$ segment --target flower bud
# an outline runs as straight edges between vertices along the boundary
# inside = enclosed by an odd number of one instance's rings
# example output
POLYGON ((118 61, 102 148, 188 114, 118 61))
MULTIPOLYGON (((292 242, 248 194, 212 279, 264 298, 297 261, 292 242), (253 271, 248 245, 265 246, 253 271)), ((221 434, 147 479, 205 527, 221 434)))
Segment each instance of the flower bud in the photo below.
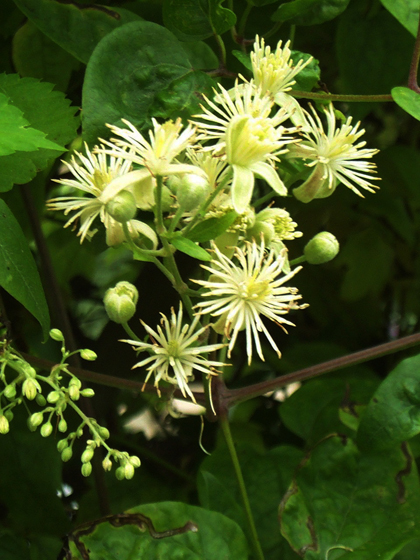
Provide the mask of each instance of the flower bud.
POLYGON ((185 174, 180 177, 173 177, 171 186, 176 196, 177 200, 180 206, 185 211, 191 211, 199 207, 201 203, 205 201, 210 191, 210 187, 209 183, 205 178, 195 174, 185 174))
POLYGON ((13 420, 14 416, 14 415, 11 409, 9 409, 5 411, 4 414, 8 421, 11 422, 13 420))
POLYGON ((67 430, 67 423, 65 419, 63 418, 62 417, 58 425, 58 430, 62 433, 66 432, 67 430))
POLYGON ((80 351, 80 356, 85 360, 89 361, 93 361, 97 359, 97 354, 93 351, 89 349, 84 349, 80 351))
POLYGON ((115 472, 115 475, 118 480, 124 480, 125 478, 125 467, 123 466, 121 466, 117 468, 115 472))
POLYGON ((31 378, 27 378, 23 383, 22 388, 22 392, 25 397, 29 400, 34 400, 36 397, 38 392, 41 392, 41 388, 38 382, 31 378))
POLYGON ((61 453, 61 458, 63 462, 67 462, 68 461, 72 458, 73 452, 71 447, 67 447, 63 449, 61 453))
POLYGON ((94 454, 94 450, 91 448, 87 448, 82 454, 81 459, 82 463, 89 463, 92 459, 94 454))
POLYGON ((50 404, 54 404, 58 402, 60 399, 62 395, 61 396, 61 392, 57 391, 51 391, 47 396, 47 400, 50 404))
POLYGON ((68 444, 67 439, 61 439, 63 440, 59 440, 57 444, 57 448, 58 452, 62 453, 62 451, 68 447, 68 444))
POLYGON ((108 457, 106 457, 102 462, 103 469, 106 471, 110 471, 112 468, 112 462, 110 458, 108 457))
POLYGON ((55 328, 50 330, 50 336, 53 340, 61 342, 64 341, 64 337, 62 332, 58 329, 55 328))
POLYGON ((44 407, 46 405, 46 401, 45 397, 41 394, 37 394, 35 401, 39 406, 44 407))
POLYGON ((53 429, 52 424, 49 422, 47 422, 41 427, 40 432, 42 437, 47 437, 52 434, 53 429))
POLYGON ((104 427, 99 427, 98 431, 101 438, 104 440, 108 439, 110 437, 110 433, 108 429, 104 427))
POLYGON ((135 467, 139 467, 141 463, 139 458, 136 456, 132 456, 129 458, 129 462, 135 467))
POLYGON ((138 299, 138 292, 134 285, 128 282, 123 281, 118 283, 115 287, 107 290, 104 297, 104 301, 105 309, 110 319, 111 320, 119 324, 129 321, 133 316, 136 310, 136 306, 138 299))
POLYGON ((40 412, 36 412, 30 416, 28 421, 30 425, 32 428, 36 428, 37 427, 43 423, 43 414, 40 412))
POLYGON ((4 414, 3 414, 1 415, 0 416, 0 434, 5 434, 9 432, 9 422, 4 414))
POLYGON ((81 382, 78 378, 74 377, 72 377, 69 383, 69 387, 72 386, 74 386, 79 389, 82 387, 82 383, 81 382))
POLYGON ((136 201, 133 195, 130 191, 126 190, 122 190, 109 201, 106 205, 106 212, 115 220, 120 223, 124 223, 127 222, 135 217, 137 210, 136 201))
POLYGON ((91 474, 92 470, 92 464, 89 462, 83 464, 81 470, 82 474, 84 477, 88 477, 91 474))
POLYGON ((68 393, 71 399, 71 400, 75 401, 79 399, 80 397, 80 392, 79 388, 75 385, 70 384, 68 389, 68 393))
POLYGON ((87 389, 83 389, 80 393, 83 397, 93 397, 95 394, 94 390, 90 388, 85 388, 87 389))
POLYGON ((127 480, 129 480, 133 478, 135 471, 134 467, 131 463, 127 462, 124 467, 124 475, 127 480))
POLYGON ((9 384, 11 385, 7 385, 4 390, 4 395, 7 399, 12 400, 16 395, 16 388, 14 384, 9 384))
POLYGON ((322 264, 330 261, 339 253, 339 244, 335 236, 328 232, 321 232, 313 237, 307 244, 304 249, 304 254, 309 264, 322 264))

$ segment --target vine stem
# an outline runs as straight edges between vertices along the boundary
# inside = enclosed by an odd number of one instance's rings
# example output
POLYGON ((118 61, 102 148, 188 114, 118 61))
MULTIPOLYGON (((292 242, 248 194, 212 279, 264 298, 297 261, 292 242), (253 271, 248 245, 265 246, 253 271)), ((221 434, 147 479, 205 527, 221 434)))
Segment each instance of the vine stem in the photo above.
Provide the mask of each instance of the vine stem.
POLYGON ((409 88, 418 93, 420 93, 420 88, 417 80, 419 60, 420 60, 420 12, 419 15, 419 22, 416 39, 409 71, 408 86, 409 88))
POLYGON ((394 101, 391 94, 367 95, 336 94, 324 93, 308 92, 293 90, 290 93, 292 96, 299 99, 300 98, 308 99, 344 102, 392 102, 394 101))
POLYGON ((250 532, 251 542, 253 546, 256 560, 264 560, 264 556, 256 529, 243 476, 238 457, 233 440, 228 419, 227 413, 225 413, 220 416, 220 425, 224 435, 232 462, 239 487, 243 503, 250 532))

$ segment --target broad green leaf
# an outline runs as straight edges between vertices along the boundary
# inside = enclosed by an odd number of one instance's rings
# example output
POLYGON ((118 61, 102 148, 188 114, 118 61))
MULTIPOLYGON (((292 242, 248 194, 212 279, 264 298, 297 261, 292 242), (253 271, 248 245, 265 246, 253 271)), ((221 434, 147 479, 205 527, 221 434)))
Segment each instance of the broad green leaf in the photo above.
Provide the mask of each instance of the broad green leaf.
POLYGON ((38 320, 42 327, 44 338, 47 339, 49 328, 49 313, 38 271, 24 235, 18 223, 4 201, 0 198, 0 285, 17 300, 38 320))
POLYGON ((140 128, 148 127, 152 117, 158 115, 164 117, 166 113, 175 114, 177 108, 184 109, 202 86, 200 79, 195 83, 195 74, 201 76, 202 72, 194 73, 182 46, 173 34, 157 24, 146 22, 134 22, 115 30, 104 38, 95 50, 88 64, 83 90, 83 127, 85 140, 94 143, 98 137, 105 137, 109 135, 109 131, 105 124, 121 125, 121 118, 125 118, 140 128))
POLYGON ((336 435, 324 440, 314 447, 296 471, 296 477, 282 501, 280 508, 281 533, 289 540, 292 547, 308 560, 336 560, 370 560, 377 558, 383 560, 391 560, 404 544, 417 536, 419 531, 420 491, 417 469, 408 448, 393 448, 383 452, 361 453, 352 440, 342 436, 336 435))
POLYGON ((229 9, 223 7, 224 0, 208 0, 209 6, 209 13, 212 27, 215 34, 221 35, 226 32, 230 30, 236 23, 236 15, 229 9))
POLYGON ((198 245, 190 239, 181 236, 177 236, 171 239, 171 244, 178 250, 196 259, 204 261, 210 261, 212 257, 207 251, 198 245))
POLYGON ((343 247, 340 253, 336 259, 336 265, 340 266, 345 265, 347 269, 342 286, 341 291, 342 296, 345 300, 354 301, 360 299, 370 293, 379 293, 383 288, 390 276, 394 255, 394 251, 381 234, 378 228, 371 227, 368 229, 354 234, 343 247))
POLYGON ((402 361, 386 378, 381 384, 373 396, 362 418, 358 432, 358 442, 361 447, 380 451, 394 447, 420 433, 420 354, 402 361))
MULTIPOLYGON (((165 531, 183 526, 190 521, 198 526, 198 532, 189 532, 165 538, 152 538, 148 531, 140 532, 137 527, 130 525, 125 525, 121 527, 113 526, 107 521, 92 527, 92 532, 78 536, 79 541, 85 546, 85 550, 89 550, 89 560, 118 560, 132 557, 150 560, 170 559, 195 560, 244 560, 248 558, 247 544, 243 533, 236 523, 221 514, 178 502, 162 502, 135 507, 129 513, 139 513, 149 517, 157 531, 165 531)), ((74 542, 71 542, 71 560, 85 560, 77 549, 74 542)))
MULTIPOLYGON (((18 108, 31 126, 47 135, 48 140, 64 146, 70 142, 76 136, 79 120, 74 115, 78 108, 70 107, 70 103, 61 92, 53 91, 54 85, 31 78, 21 78, 15 74, 0 74, 0 92, 7 96, 10 104, 18 108)), ((24 184, 34 178, 38 171, 46 168, 50 162, 61 154, 63 150, 39 149, 33 152, 17 153, 0 157, 0 192, 10 190, 15 183, 24 184)))
MULTIPOLYGON (((278 530, 278 505, 292 478, 294 470, 303 457, 303 453, 296 448, 289 446, 280 446, 265 453, 259 453, 248 445, 238 444, 237 450, 257 530, 266 560, 275 560, 279 558, 283 560, 293 560, 296 556, 282 538, 278 530)), ((206 508, 220 512, 234 519, 247 533, 247 524, 242 505, 241 497, 235 476, 230 456, 225 446, 220 446, 208 457, 204 460, 200 468, 198 480, 198 488, 200 503, 206 508)))
MULTIPOLYGON (((311 62, 296 75, 294 79, 295 79, 296 83, 292 86, 292 90, 294 89, 302 91, 311 91, 314 86, 318 84, 320 77, 321 73, 318 60, 313 58, 311 62)), ((300 59, 301 60, 306 61, 311 55, 297 51, 292 51, 291 58, 296 65, 300 59)))
POLYGON ((194 227, 190 231, 187 236, 190 239, 195 242, 203 243, 214 239, 226 231, 234 222, 238 215, 236 212, 232 211, 219 218, 210 218, 199 223, 194 227))
POLYGON ((417 33, 419 18, 419 2, 416 0, 380 0, 385 7, 415 38, 417 33))
POLYGON ((394 560, 420 560, 420 537, 406 544, 404 547, 394 558, 394 560))
POLYGON ((413 45, 412 39, 385 10, 374 12, 371 16, 366 15, 365 2, 361 1, 351 5, 339 20, 337 30, 337 54, 343 91, 356 94, 379 94, 388 93, 392 87, 397 86, 406 79, 408 75, 413 45))
POLYGON ((17 32, 13 38, 13 61, 17 72, 23 77, 31 77, 41 79, 48 82, 54 83, 56 88, 61 91, 66 91, 72 72, 78 68, 80 64, 75 58, 50 39, 35 26, 29 19, 17 32))
POLYGON ((190 63, 194 70, 208 70, 217 68, 219 63, 217 56, 211 48, 203 41, 193 42, 183 43, 182 47, 187 54, 190 63))
POLYGON ((23 118, 23 113, 16 107, 9 104, 8 99, 4 94, 0 93, 0 156, 9 155, 19 151, 29 152, 42 148, 50 150, 66 151, 64 148, 47 139, 45 133, 30 127, 28 121, 23 118))
POLYGON ((310 445, 314 445, 322 438, 332 433, 337 432, 352 435, 352 430, 345 429, 339 416, 340 408, 346 406, 356 414, 355 407, 359 405, 364 405, 368 403, 379 383, 379 379, 366 368, 351 368, 350 372, 343 372, 307 382, 280 405, 279 410, 280 416, 287 428, 303 439, 310 445))
POLYGON ((391 90, 392 96, 395 102, 405 111, 416 119, 420 121, 420 94, 406 87, 396 87, 391 90))
POLYGON ((350 0, 291 0, 293 1, 281 4, 277 10, 272 16, 272 20, 282 22, 287 21, 291 24, 300 25, 313 25, 322 23, 333 19, 342 13, 347 7, 350 0))
POLYGON ((163 20, 166 27, 181 41, 198 41, 212 36, 213 32, 209 18, 209 7, 207 1, 199 0, 164 0, 163 5, 163 20))
POLYGON ((237 50, 233 50, 232 53, 243 65, 246 69, 252 72, 252 65, 251 60, 249 54, 247 54, 241 51, 237 50))
POLYGON ((18 7, 45 35, 83 63, 87 63, 95 47, 103 37, 116 28, 129 22, 142 19, 137 15, 124 9, 107 7, 93 3, 86 5, 74 2, 58 2, 54 0, 15 0, 18 7))

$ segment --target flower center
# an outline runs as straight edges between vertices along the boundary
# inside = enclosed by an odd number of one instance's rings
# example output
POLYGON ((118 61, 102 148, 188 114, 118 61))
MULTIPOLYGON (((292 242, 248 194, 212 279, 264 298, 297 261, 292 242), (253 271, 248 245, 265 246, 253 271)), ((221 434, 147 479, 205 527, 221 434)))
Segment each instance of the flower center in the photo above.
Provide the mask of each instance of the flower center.
POLYGON ((271 293, 270 284, 267 280, 258 280, 254 277, 252 277, 246 281, 241 283, 239 287, 239 294, 241 298, 246 301, 250 301, 263 300, 271 293))

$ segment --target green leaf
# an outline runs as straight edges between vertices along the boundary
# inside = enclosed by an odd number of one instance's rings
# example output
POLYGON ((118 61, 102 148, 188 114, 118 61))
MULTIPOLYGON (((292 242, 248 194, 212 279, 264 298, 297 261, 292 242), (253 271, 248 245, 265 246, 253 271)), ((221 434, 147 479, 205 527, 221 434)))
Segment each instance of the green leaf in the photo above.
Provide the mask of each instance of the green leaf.
POLYGON ((177 236, 171 239, 171 244, 178 250, 196 259, 204 261, 210 261, 212 257, 206 250, 201 247, 191 240, 181 236, 177 236))
POLYGON ((361 447, 380 451, 394 447, 420 433, 420 354, 402 361, 387 377, 381 384, 373 396, 362 418, 358 432, 358 443, 361 447))
POLYGON ((209 16, 209 9, 208 2, 200 0, 164 0, 163 5, 163 20, 166 27, 181 41, 197 41, 211 37, 213 33, 209 16))
POLYGON ((341 290, 341 294, 344 299, 350 301, 355 301, 364 297, 370 293, 378 293, 382 290, 389 278, 394 256, 394 252, 390 245, 385 241, 378 228, 371 227, 368 229, 354 234, 344 246, 336 259, 336 265, 342 266, 344 264, 348 269, 345 275, 341 290))
MULTIPOLYGON (((278 508, 281 498, 291 481, 294 470, 303 457, 303 453, 296 448, 289 446, 279 446, 266 453, 259 453, 248 445, 244 444, 236 444, 237 450, 257 530, 266 560, 274 560, 280 558, 287 560, 296 558, 278 531, 278 508)), ((235 476, 230 456, 225 446, 221 445, 208 457, 203 462, 200 468, 198 480, 198 488, 200 503, 206 508, 220 512, 233 519, 247 532, 247 523, 243 509, 241 497, 235 476)))
MULTIPOLYGON (((63 146, 69 143, 76 136, 79 120, 74 115, 78 108, 70 107, 70 103, 61 92, 53 91, 54 85, 31 78, 21 78, 15 74, 0 74, 0 92, 7 96, 10 104, 18 108, 32 127, 46 134, 49 140, 63 146)), ((43 148, 32 152, 16 153, 0 157, 0 192, 10 190, 15 183, 22 184, 29 182, 36 175, 38 171, 46 168, 50 162, 61 154, 63 149, 52 150, 43 148)))
POLYGON ((281 4, 277 10, 273 15, 271 19, 274 21, 287 21, 291 24, 300 25, 316 25, 333 19, 342 13, 347 7, 350 0, 292 0, 292 1, 281 4))
POLYGON ((30 152, 42 148, 53 150, 64 151, 66 149, 48 140, 43 132, 30 127, 28 122, 23 117, 23 113, 19 109, 8 103, 8 99, 4 94, 0 93, 0 156, 9 155, 19 151, 30 152))
POLYGON ((287 428, 303 439, 310 445, 314 445, 322 438, 334 432, 344 433, 351 436, 352 431, 344 428, 339 416, 340 407, 345 406, 356 415, 355 406, 368 403, 379 383, 379 379, 366 368, 351 368, 351 372, 345 372, 309 381, 287 399, 279 408, 280 416, 287 428))
POLYGON ((391 90, 391 94, 395 102, 405 111, 416 119, 420 121, 420 94, 406 87, 396 87, 391 90))
POLYGON ((417 35, 418 24, 419 18, 419 2, 416 0, 380 0, 385 7, 415 38, 417 35))
POLYGON ((224 0, 208 0, 210 9, 209 13, 212 27, 215 34, 221 35, 226 32, 230 30, 236 23, 236 15, 230 10, 226 8, 222 7, 224 0))
POLYGON ((252 65, 251 60, 249 54, 247 54, 241 51, 237 50, 233 50, 232 53, 243 65, 246 69, 252 72, 252 65))
POLYGON ((296 551, 303 553, 306 560, 340 559, 345 560, 371 560, 375 558, 391 560, 401 547, 418 534, 420 491, 417 469, 408 448, 393 448, 385 452, 361 453, 352 440, 339 436, 333 436, 319 443, 305 459, 297 470, 296 477, 282 501, 280 508, 281 531, 296 551))
MULTIPOLYGON (((93 528, 92 532, 78 537, 81 542, 89 552, 89 560, 117 560, 130 558, 134 553, 136 558, 143 558, 149 560, 171 559, 194 560, 244 560, 248 558, 247 544, 243 533, 236 523, 221 514, 178 502, 162 502, 140 506, 131 509, 129 513, 140 513, 150 518, 157 532, 181 527, 190 520, 198 526, 198 532, 188 532, 170 537, 162 538, 152 538, 148 531, 140 532, 137 527, 130 525, 119 527, 113 526, 106 521, 93 528)), ((72 542, 70 560, 82 560, 82 556, 77 550, 72 542)))
POLYGON ((49 313, 44 293, 37 269, 25 237, 18 223, 4 201, 0 198, 0 285, 17 300, 38 320, 42 327, 44 338, 47 339, 49 328, 49 313))
POLYGON ((194 70, 205 70, 214 69, 218 67, 219 62, 217 57, 213 50, 205 43, 201 41, 193 42, 184 43, 181 45, 184 50, 187 54, 190 63, 194 70))
POLYGON ((120 8, 111 8, 95 4, 84 5, 76 2, 58 2, 54 0, 14 0, 22 12, 49 38, 82 62, 87 63, 95 47, 103 37, 116 28, 129 22, 142 19, 138 15, 120 8))
POLYGON ((213 240, 217 237, 225 232, 234 222, 238 215, 236 212, 232 211, 219 218, 210 218, 199 223, 190 230, 187 237, 192 241, 201 243, 213 240))
POLYGON ((109 136, 109 131, 105 124, 121 125, 121 118, 125 118, 141 129, 150 125, 151 118, 159 111, 159 116, 176 113, 176 108, 184 108, 199 89, 201 82, 194 84, 194 75, 204 75, 200 72, 193 73, 191 65, 182 46, 172 33, 157 24, 146 22, 134 22, 115 30, 102 40, 94 52, 87 67, 83 91, 83 127, 85 139, 89 142, 95 142, 97 138, 109 136))
POLYGON ((56 88, 61 91, 66 91, 72 72, 78 68, 80 64, 75 58, 50 39, 35 26, 31 21, 27 21, 17 32, 13 38, 13 62, 17 72, 23 77, 31 77, 41 79, 48 82, 54 83, 56 88))
MULTIPOLYGON (((296 82, 292 87, 292 91, 294 89, 302 91, 311 91, 315 85, 317 85, 320 79, 321 73, 318 59, 312 58, 311 62, 297 74, 298 75, 294 78, 296 82)), ((295 65, 301 60, 305 61, 312 56, 311 55, 297 51, 292 51, 291 58, 295 65)))

